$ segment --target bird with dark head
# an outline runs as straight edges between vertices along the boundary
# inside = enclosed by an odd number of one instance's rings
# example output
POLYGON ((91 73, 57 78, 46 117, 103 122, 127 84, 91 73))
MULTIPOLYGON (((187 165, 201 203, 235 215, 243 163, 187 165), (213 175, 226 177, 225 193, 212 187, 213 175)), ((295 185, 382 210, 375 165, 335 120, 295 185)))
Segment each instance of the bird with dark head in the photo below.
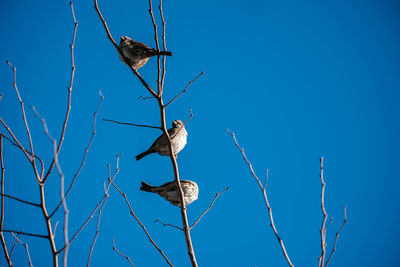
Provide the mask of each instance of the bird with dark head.
POLYGON ((157 51, 157 50, 137 41, 135 41, 126 36, 120 36, 120 42, 119 47, 122 53, 125 58, 124 62, 125 61, 128 65, 137 70, 144 65, 145 65, 150 57, 158 55, 172 56, 172 53, 167 51, 157 51))
MULTIPOLYGON (((177 157, 177 154, 185 147, 187 140, 187 136, 188 134, 185 128, 183 123, 179 120, 174 120, 172 124, 172 128, 168 129, 168 133, 170 137, 175 157, 177 157)), ((136 156, 136 160, 139 160, 144 157, 148 155, 153 153, 157 153, 161 155, 168 156, 170 152, 169 151, 168 138, 163 134, 157 138, 155 142, 151 145, 149 149, 142 153, 136 156)))
MULTIPOLYGON (((140 190, 148 192, 156 193, 174 205, 180 206, 180 199, 175 180, 164 184, 158 187, 156 186, 152 186, 144 182, 141 183, 140 190)), ((184 194, 184 198, 185 206, 193 202, 198 199, 199 189, 197 183, 187 180, 180 180, 181 186, 184 194)))

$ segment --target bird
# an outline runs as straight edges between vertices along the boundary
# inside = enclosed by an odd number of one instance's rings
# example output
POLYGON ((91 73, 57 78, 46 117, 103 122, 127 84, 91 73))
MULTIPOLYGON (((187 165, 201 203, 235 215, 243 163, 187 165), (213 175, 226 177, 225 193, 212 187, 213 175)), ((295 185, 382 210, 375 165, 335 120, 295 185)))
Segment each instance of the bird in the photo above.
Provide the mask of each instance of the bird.
POLYGON ((136 70, 145 65, 150 57, 158 55, 172 56, 172 53, 167 51, 159 51, 144 44, 140 42, 132 40, 132 39, 126 36, 120 36, 120 42, 119 47, 124 57, 127 64, 136 70))
MULTIPOLYGON (((188 134, 185 128, 183 123, 179 120, 174 120, 172 124, 172 128, 168 129, 168 131, 171 141, 175 157, 177 157, 177 154, 185 147, 187 140, 187 136, 188 134)), ((152 153, 159 153, 160 155, 169 156, 169 147, 167 137, 163 134, 157 138, 155 142, 151 145, 149 149, 142 153, 136 156, 137 161, 146 156, 152 153)))
MULTIPOLYGON (((177 189, 176 182, 172 181, 162 185, 158 187, 156 186, 152 186, 144 182, 141 182, 140 190, 148 192, 156 193, 157 194, 164 198, 171 203, 176 206, 180 206, 180 200, 179 193, 177 189)), ((186 206, 198 199, 199 189, 197 183, 189 180, 180 180, 181 185, 184 195, 184 200, 186 206)))

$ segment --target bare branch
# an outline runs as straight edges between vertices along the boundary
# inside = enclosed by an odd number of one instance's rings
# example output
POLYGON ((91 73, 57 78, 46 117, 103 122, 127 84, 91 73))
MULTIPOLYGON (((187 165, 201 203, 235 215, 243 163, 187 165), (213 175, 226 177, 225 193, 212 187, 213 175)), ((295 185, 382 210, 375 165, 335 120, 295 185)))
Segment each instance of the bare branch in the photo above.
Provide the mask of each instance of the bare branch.
POLYGON ((151 99, 156 99, 156 98, 152 96, 148 97, 139 96, 138 99, 146 100, 151 99))
POLYGON ((346 212, 346 208, 344 205, 344 220, 339 230, 336 234, 336 236, 332 250, 325 265, 325 267, 327 267, 332 257, 332 256, 336 249, 336 245, 340 234, 344 227, 347 222, 346 212))
POLYGON ((190 229, 192 229, 202 218, 213 206, 214 203, 219 196, 229 189, 229 187, 226 187, 224 190, 216 194, 213 200, 210 205, 200 216, 192 225, 191 227, 190 225, 190 229))
POLYGON ((159 252, 163 257, 167 263, 171 266, 173 266, 164 253, 153 240, 150 235, 146 228, 141 222, 134 212, 130 203, 125 193, 124 193, 117 187, 113 181, 109 179, 110 182, 114 187, 120 194, 124 199, 130 211, 130 213, 139 224, 147 236, 149 240, 153 245, 159 252))
POLYGON ((161 127, 153 126, 146 125, 136 124, 124 122, 119 122, 114 120, 108 119, 101 119, 104 121, 112 122, 117 124, 126 125, 134 126, 139 127, 143 127, 157 129, 161 129, 161 127))
POLYGON ((114 241, 114 239, 112 239, 113 245, 113 250, 115 251, 124 258, 130 263, 132 267, 134 267, 134 265, 128 256, 126 256, 123 254, 117 249, 116 249, 114 241))
POLYGON ((68 89, 68 93, 67 108, 63 125, 61 134, 59 140, 58 146, 55 155, 49 168, 44 178, 43 179, 43 183, 45 183, 49 176, 54 166, 56 158, 58 155, 60 151, 62 144, 63 143, 66 130, 70 112, 71 107, 72 89, 74 80, 75 70, 76 68, 74 62, 74 48, 77 30, 78 24, 77 19, 76 21, 72 0, 70 3, 70 7, 73 19, 74 25, 72 40, 70 47, 71 61, 71 71, 69 84, 68 89))
POLYGON ((23 246, 24 246, 27 254, 28 260, 28 264, 31 266, 29 267, 33 267, 30 255, 29 250, 27 243, 23 243, 14 233, 11 233, 13 237, 14 237, 17 242, 18 242, 23 246))
POLYGON ((23 117, 23 122, 24 120, 26 130, 28 137, 31 150, 31 152, 33 156, 30 160, 35 171, 37 172, 34 157, 34 152, 32 139, 29 127, 26 116, 23 102, 18 89, 16 79, 16 69, 7 59, 7 63, 12 70, 13 72, 14 79, 13 86, 15 90, 19 100, 23 117))
POLYGON ((320 232, 321 240, 321 255, 319 258, 319 266, 322 267, 324 266, 326 250, 326 226, 327 215, 324 204, 324 195, 326 183, 325 184, 323 173, 324 168, 323 163, 323 157, 321 157, 320 160, 320 170, 321 190, 321 209, 323 216, 323 218, 320 232))
MULTIPOLYGON (((162 23, 162 33, 163 47, 164 51, 167 51, 166 42, 166 23, 164 19, 162 7, 162 0, 160 0, 159 9, 161 19, 162 23)), ((166 72, 166 56, 163 56, 163 64, 161 80, 161 95, 164 87, 164 84, 166 72)), ((159 60, 159 57, 158 58, 159 60)))
MULTIPOLYGON (((95 213, 108 197, 108 190, 107 188, 106 192, 92 211, 90 215, 88 217, 83 223, 80 227, 75 233, 69 241, 70 244, 78 235, 84 228, 89 222, 93 217, 95 213)), ((119 168, 119 157, 120 155, 118 153, 117 158, 117 165, 116 169, 112 178, 108 178, 108 180, 112 182, 114 180, 120 169, 119 168)), ((66 245, 59 250, 58 249, 57 254, 61 253, 66 247, 66 245)), ((109 184, 108 189, 110 186, 109 184)))
POLYGON ((19 234, 29 236, 36 237, 40 238, 49 239, 49 237, 45 235, 36 234, 32 233, 27 233, 27 232, 11 230, 3 229, 2 232, 5 232, 19 234))
POLYGON ((226 130, 232 137, 236 146, 242 154, 243 158, 248 165, 249 168, 252 175, 258 184, 263 194, 264 200, 267 207, 270 221, 270 225, 273 230, 274 233, 277 238, 280 245, 285 258, 289 266, 293 267, 294 266, 291 261, 284 245, 284 243, 282 239, 279 235, 274 222, 272 211, 272 209, 269 203, 267 195, 266 189, 262 184, 260 180, 255 173, 251 163, 250 162, 247 158, 244 152, 244 149, 240 147, 236 139, 235 134, 226 129, 226 130))
POLYGON ((132 71, 138 78, 144 86, 151 94, 153 96, 158 99, 158 94, 153 90, 141 76, 136 69, 132 68, 127 62, 128 62, 113 38, 110 32, 106 22, 102 15, 98 6, 97 0, 94 0, 94 6, 99 17, 102 23, 107 34, 108 39, 110 40, 118 52, 119 55, 122 60, 132 71))
POLYGON ((40 204, 35 203, 28 201, 23 200, 13 196, 5 194, 0 194, 0 196, 9 198, 23 203, 26 204, 38 207, 40 207, 40 204))
POLYGON ((100 232, 100 224, 102 211, 104 207, 106 202, 104 201, 101 207, 98 211, 98 217, 96 230, 95 235, 93 239, 92 244, 91 243, 88 259, 87 266, 89 267, 92 255, 94 248, 94 246, 97 240, 98 236, 100 232))
MULTIPOLYGON (((15 143, 15 142, 5 135, 3 133, 3 137, 14 146, 18 147, 19 148, 28 154, 32 156, 32 153, 30 151, 26 150, 25 151, 21 148, 20 148, 19 144, 15 143)), ((43 177, 44 169, 44 163, 42 159, 38 156, 35 153, 34 157, 41 163, 41 172, 40 177, 43 177)), ((28 161, 30 158, 31 157, 28 157, 28 161)), ((0 134, 2 134, 1 131, 0 134)), ((1 121, 1 117, 0 119, 1 121)))
MULTIPOLYGON (((109 189, 111 185, 111 183, 110 181, 106 187, 104 182, 104 186, 105 196, 106 197, 103 202, 102 205, 98 211, 98 219, 97 223, 96 232, 92 243, 90 249, 87 265, 89 267, 92 255, 94 248, 94 246, 97 240, 97 238, 100 232, 100 224, 102 212, 109 196, 109 189)), ((112 182, 114 180, 119 170, 119 157, 120 155, 118 153, 117 158, 116 171, 115 171, 113 176, 111 177, 110 165, 108 163, 108 169, 109 173, 108 180, 109 178, 112 182)))
POLYGON ((183 228, 179 227, 175 225, 170 224, 166 224, 157 219, 154 221, 153 220, 153 224, 155 222, 159 222, 161 225, 166 226, 172 227, 177 229, 183 231, 183 228))
MULTIPOLYGON (((97 107, 96 110, 93 115, 93 124, 92 133, 89 141, 87 146, 86 146, 84 154, 79 167, 74 176, 65 194, 65 197, 67 197, 73 186, 79 174, 85 163, 86 158, 89 151, 89 149, 93 141, 96 134, 96 123, 97 115, 99 111, 103 101, 104 97, 101 92, 99 89, 99 91, 100 99, 97 107)), ((52 217, 57 211, 62 204, 62 201, 60 201, 57 206, 49 216, 52 217)))
MULTIPOLYGON (((149 0, 149 11, 153 26, 154 30, 154 37, 157 50, 158 51, 160 51, 159 43, 158 38, 157 24, 156 24, 152 9, 152 4, 151 0, 149 0)), ((161 96, 163 88, 162 87, 160 78, 161 72, 160 55, 158 55, 157 58, 157 69, 158 67, 157 75, 157 79, 158 95, 161 96)), ((164 57, 165 59, 165 56, 164 57)))
MULTIPOLYGON (((10 251, 10 255, 8 256, 11 258, 13 251, 15 247, 18 242, 19 241, 15 240, 13 245, 10 251)), ((19 235, 20 234, 15 235, 18 237, 19 235)))
POLYGON ((189 86, 201 76, 205 73, 204 72, 203 70, 197 77, 190 81, 186 87, 176 96, 172 99, 166 104, 163 106, 166 107, 174 101, 180 96, 184 93, 185 93, 189 86))
POLYGON ((4 254, 6 259, 9 266, 13 266, 11 259, 11 256, 9 255, 5 239, 2 230, 3 230, 4 220, 4 189, 5 169, 3 159, 3 134, 0 134, 0 154, 1 174, 1 212, 0 217, 1 215, 0 222, 0 238, 4 254))
POLYGON ((5 123, 3 119, 0 116, 0 121, 10 134, 12 137, 14 141, 17 145, 24 153, 27 159, 31 162, 32 162, 32 158, 28 155, 28 151, 23 147, 14 134, 11 130, 9 126, 5 123))

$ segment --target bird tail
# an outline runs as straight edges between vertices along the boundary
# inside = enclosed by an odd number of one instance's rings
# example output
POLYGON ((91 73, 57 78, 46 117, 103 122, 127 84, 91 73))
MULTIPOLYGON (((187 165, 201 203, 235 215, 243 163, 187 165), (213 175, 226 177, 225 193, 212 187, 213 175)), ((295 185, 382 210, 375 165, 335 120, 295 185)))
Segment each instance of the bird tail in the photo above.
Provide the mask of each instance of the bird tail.
POLYGON ((141 159, 149 154, 153 153, 155 153, 149 150, 146 151, 136 156, 136 161, 140 160, 141 159))
POLYGON ((170 56, 172 56, 172 53, 168 51, 161 51, 157 54, 161 55, 170 56))
POLYGON ((152 190, 154 187, 142 181, 141 184, 140 190, 148 192, 153 192, 152 190))

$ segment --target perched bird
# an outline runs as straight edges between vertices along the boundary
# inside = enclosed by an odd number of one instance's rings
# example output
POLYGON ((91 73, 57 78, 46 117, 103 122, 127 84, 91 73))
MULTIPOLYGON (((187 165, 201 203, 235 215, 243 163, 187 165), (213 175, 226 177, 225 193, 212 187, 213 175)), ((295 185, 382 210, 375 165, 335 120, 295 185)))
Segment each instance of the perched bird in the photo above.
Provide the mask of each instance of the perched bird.
MULTIPOLYGON (((180 120, 174 120, 172 124, 172 128, 168 129, 169 136, 170 136, 173 149, 174 153, 176 158, 178 153, 183 149, 186 144, 187 140, 187 136, 188 134, 183 124, 180 120)), ((159 153, 160 155, 169 156, 169 149, 167 137, 163 133, 151 146, 148 150, 136 156, 136 160, 139 160, 144 157, 152 153, 159 153)))
MULTIPOLYGON (((140 190, 148 192, 156 193, 170 202, 174 205, 179 206, 180 204, 180 200, 179 193, 175 181, 173 181, 164 184, 158 187, 150 185, 144 182, 141 183, 140 190)), ((193 202, 198 199, 198 195, 199 191, 198 186, 195 182, 187 180, 180 180, 180 181, 184 195, 184 199, 185 205, 187 205, 193 202)))
POLYGON ((160 55, 172 56, 172 53, 167 51, 157 51, 157 50, 137 41, 135 41, 126 36, 120 36, 120 42, 119 46, 124 56, 128 62, 126 63, 136 70, 138 69, 147 63, 148 59, 153 56, 160 55))

